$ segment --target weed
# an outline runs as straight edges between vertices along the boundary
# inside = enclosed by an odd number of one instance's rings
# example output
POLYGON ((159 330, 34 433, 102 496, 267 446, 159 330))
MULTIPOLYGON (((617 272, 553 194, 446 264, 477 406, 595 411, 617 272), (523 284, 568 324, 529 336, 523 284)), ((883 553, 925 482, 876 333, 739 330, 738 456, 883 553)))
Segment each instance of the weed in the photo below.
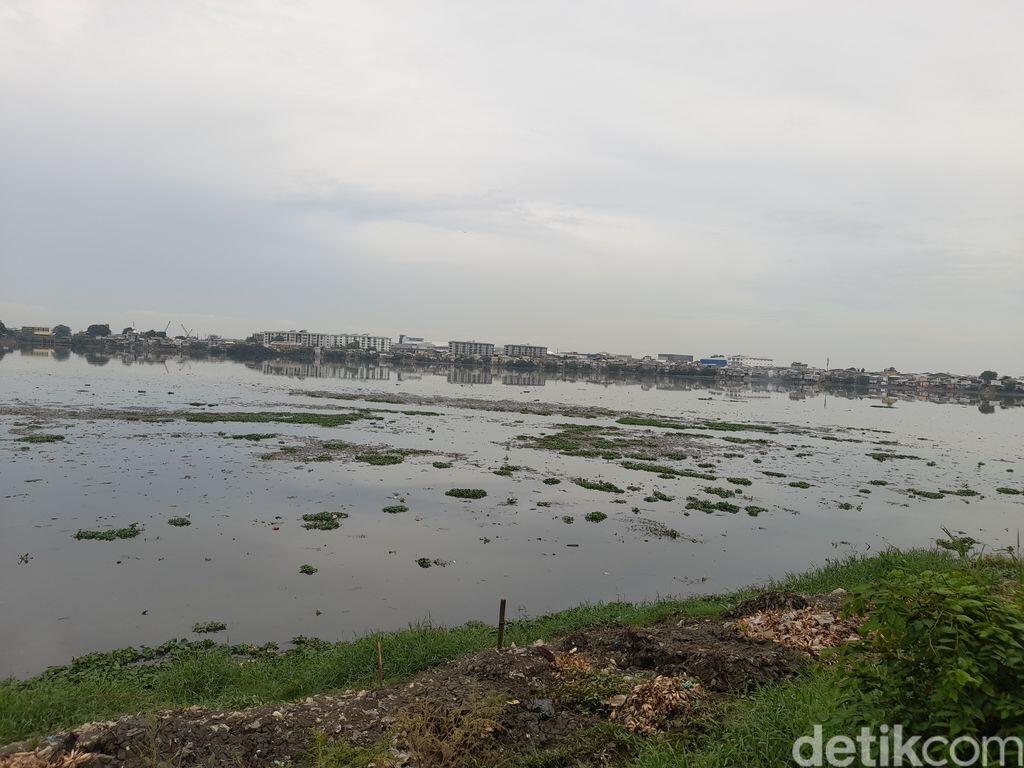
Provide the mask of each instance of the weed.
POLYGON ((720 497, 724 499, 733 497, 737 492, 717 486, 709 486, 702 488, 703 492, 720 497))
POLYGON ((666 494, 656 489, 652 494, 644 498, 644 501, 648 503, 653 503, 663 501, 669 502, 673 501, 675 497, 666 494))
POLYGON ((59 442, 66 440, 64 435, 37 433, 24 436, 17 439, 18 442, 38 444, 59 442))
POLYGON ((192 628, 193 633, 204 634, 214 633, 226 630, 227 626, 224 622, 216 621, 195 623, 192 628))
POLYGON ((215 413, 203 412, 186 414, 185 420, 190 422, 209 423, 222 422, 311 424, 326 427, 341 426, 365 419, 380 420, 382 417, 366 412, 338 413, 329 414, 276 412, 233 412, 215 413))
POLYGON ((999 487, 995 489, 997 493, 1007 495, 1019 495, 1024 494, 1023 490, 1007 487, 999 487))
POLYGON ((744 511, 745 510, 749 516, 755 517, 762 513, 767 511, 766 508, 754 505, 749 505, 744 507, 744 511))
POLYGON ((945 498, 942 492, 929 491, 911 488, 907 492, 915 496, 933 500, 945 498))
POLYGON ((382 508, 382 512, 390 514, 397 514, 404 513, 408 511, 408 507, 405 505, 400 504, 396 505, 392 505, 382 508))
POLYGON ((322 511, 324 512, 312 513, 302 515, 303 527, 308 530, 333 530, 340 527, 340 520, 348 517, 348 514, 343 512, 334 512, 322 511))
POLYGON ((398 714, 394 728, 404 743, 416 757, 416 763, 423 768, 460 768, 464 766, 497 764, 489 757, 497 748, 496 733, 502 730, 497 719, 505 705, 504 697, 494 696, 472 704, 458 707, 436 701, 422 700, 414 703, 398 714))
POLYGON ((789 487, 797 488, 802 489, 806 489, 811 487, 811 484, 804 481, 794 481, 789 483, 788 482, 789 487))
POLYGON ((920 460, 920 457, 908 454, 899 454, 892 452, 871 452, 866 455, 879 462, 902 459, 915 460, 920 460))
POLYGON ((371 454, 362 454, 355 456, 356 460, 365 463, 372 465, 379 466, 394 465, 404 462, 404 456, 400 454, 380 453, 373 453, 371 454))
POLYGON ((545 478, 542 482, 547 485, 556 485, 560 484, 561 480, 557 478, 545 478))
POLYGON ((561 518, 562 522, 568 524, 572 524, 575 522, 575 518, 571 515, 562 515, 561 518))
POLYGON ((229 435, 230 439, 239 440, 259 441, 273 438, 278 435, 275 433, 245 433, 247 434, 229 435))
POLYGON ((432 463, 432 467, 439 469, 445 469, 450 468, 454 465, 450 462, 442 461, 437 461, 432 463))
POLYGON ((761 472, 766 476, 778 478, 784 478, 788 476, 785 473, 774 471, 765 470, 761 472))
POLYGON ((75 539, 82 540, 91 540, 112 541, 116 539, 129 539, 134 538, 141 533, 141 529, 138 523, 133 523, 126 527, 118 529, 98 530, 89 530, 83 529, 78 531, 74 536, 75 539))
POLYGON ((446 491, 445 495, 450 497, 464 499, 480 499, 487 496, 487 491, 480 489, 458 488, 453 488, 446 491))
POLYGON ((748 479, 740 477, 727 477, 726 481, 733 484, 743 486, 748 486, 752 485, 752 481, 748 479))
POLYGON ((607 481, 593 481, 582 478, 576 478, 572 480, 577 485, 586 489, 619 494, 624 493, 623 489, 612 483, 607 481))
POLYGON ((596 523, 601 522, 609 517, 605 513, 598 511, 593 511, 585 514, 585 520, 596 523))
POLYGON ((167 522, 170 525, 178 527, 185 527, 191 525, 191 521, 188 517, 176 516, 168 519, 167 522))
POLYGON ((300 566, 299 571, 301 574, 308 575, 312 575, 319 571, 318 569, 309 564, 304 564, 300 566))

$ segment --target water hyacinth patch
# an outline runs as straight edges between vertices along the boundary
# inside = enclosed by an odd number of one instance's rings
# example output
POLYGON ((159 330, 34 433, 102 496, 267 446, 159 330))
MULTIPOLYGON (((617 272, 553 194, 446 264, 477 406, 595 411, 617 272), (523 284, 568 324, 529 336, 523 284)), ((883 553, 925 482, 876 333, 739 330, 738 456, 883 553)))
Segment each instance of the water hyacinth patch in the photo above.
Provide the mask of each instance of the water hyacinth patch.
POLYGON ((453 488, 446 491, 445 495, 450 497, 464 499, 480 499, 487 496, 487 492, 481 489, 459 488, 453 488))
POLYGON ((73 537, 78 540, 89 540, 112 541, 119 539, 129 539, 134 538, 141 533, 141 529, 138 523, 133 523, 126 527, 118 529, 98 530, 79 530, 73 537))

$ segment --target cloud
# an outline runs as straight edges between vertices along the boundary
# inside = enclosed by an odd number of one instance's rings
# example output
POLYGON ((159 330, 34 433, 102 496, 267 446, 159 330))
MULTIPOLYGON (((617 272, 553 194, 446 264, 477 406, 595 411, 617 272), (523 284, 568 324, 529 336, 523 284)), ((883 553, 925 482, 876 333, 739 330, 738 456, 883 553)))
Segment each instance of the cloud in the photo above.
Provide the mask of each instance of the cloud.
MULTIPOLYGON (((265 2, 14 2, 0 17, 0 306, 35 305, 41 313, 99 319, 130 311, 212 317, 210 330, 237 335, 270 325, 534 341, 553 347, 651 352, 753 352, 789 359, 825 357, 867 367, 1024 369, 1024 353, 1012 330, 1022 324, 1024 132, 1024 56, 1016 39, 1024 11, 1015 1, 973 6, 925 1, 879 6, 813 3, 591 3, 584 14, 576 3, 265 2), (39 281, 39 264, 60 280, 39 281)), ((7 322, 50 322, 34 312, 7 322)))

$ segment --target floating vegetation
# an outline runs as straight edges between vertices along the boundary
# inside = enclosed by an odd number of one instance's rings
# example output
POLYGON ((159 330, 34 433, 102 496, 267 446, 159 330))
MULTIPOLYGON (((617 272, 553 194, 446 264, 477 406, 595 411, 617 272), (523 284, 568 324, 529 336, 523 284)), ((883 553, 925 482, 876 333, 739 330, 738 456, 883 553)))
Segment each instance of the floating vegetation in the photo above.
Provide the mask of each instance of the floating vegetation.
POLYGON ((537 508, 538 507, 542 507, 544 508, 552 506, 552 502, 548 501, 540 501, 536 503, 537 508))
POLYGON ((401 504, 392 505, 382 508, 382 512, 389 514, 397 514, 404 513, 408 511, 408 506, 401 504))
POLYGON ((944 494, 942 492, 930 491, 911 488, 907 491, 912 495, 929 499, 940 499, 944 498, 944 494))
POLYGON ((415 562, 422 568, 428 568, 435 566, 444 567, 448 565, 447 561, 437 558, 432 559, 427 557, 420 557, 415 562))
POLYGON ((561 483, 561 480, 557 478, 545 478, 542 482, 547 485, 557 485, 561 483))
POLYGON ((226 630, 227 626, 224 622, 216 621, 209 621, 207 622, 195 623, 192 628, 193 633, 202 634, 214 633, 226 630))
POLYGON ((642 417, 622 417, 616 420, 618 424, 637 426, 656 427, 670 429, 684 429, 691 428, 693 425, 683 424, 678 422, 662 419, 642 417))
POLYGON ((322 445, 323 449, 335 451, 348 450, 356 447, 354 444, 338 440, 332 440, 330 441, 325 441, 322 445))
POLYGON ((670 496, 656 489, 652 494, 644 498, 644 502, 653 503, 663 501, 669 502, 674 500, 675 496, 670 496))
POLYGON ((688 497, 688 501, 685 508, 710 513, 720 511, 734 513, 738 511, 738 506, 724 501, 714 502, 693 497, 688 497))
POLYGON ((304 564, 300 566, 299 571, 301 574, 308 575, 312 575, 318 572, 318 569, 309 564, 304 564))
POLYGON ((774 471, 765 470, 761 472, 766 476, 778 478, 784 478, 788 476, 785 473, 774 471))
MULTIPOLYGON (((230 439, 239 440, 259 441, 273 438, 277 436, 277 433, 245 433, 247 434, 229 435, 230 439)), ((329 447, 326 443, 324 447, 329 447)))
POLYGON ((849 502, 842 502, 837 506, 842 510, 847 511, 853 509, 854 505, 849 502))
POLYGON ((768 510, 766 508, 754 505, 749 505, 744 507, 744 509, 749 516, 755 517, 762 513, 766 512, 768 510))
POLYGON ((487 491, 480 489, 458 488, 453 488, 446 491, 445 495, 451 497, 463 499, 480 499, 487 496, 487 491))
POLYGON ((507 497, 505 501, 499 503, 499 506, 513 506, 518 504, 518 498, 509 496, 511 497, 507 497))
POLYGON ((24 436, 17 439, 18 442, 41 444, 58 442, 66 440, 64 435, 37 433, 24 436))
POLYGON ((774 426, 757 424, 746 424, 730 422, 714 421, 710 422, 705 422, 701 428, 720 431, 756 431, 768 433, 777 433, 778 429, 774 426))
POLYGON ((736 494, 737 492, 717 486, 713 487, 709 486, 701 489, 706 493, 724 498, 730 498, 736 494))
POLYGON ((767 445, 770 441, 765 439, 745 438, 729 435, 722 438, 725 441, 737 444, 752 444, 767 445))
POLYGON ((191 521, 188 517, 176 516, 168 519, 167 522, 170 525, 178 527, 186 527, 191 525, 191 521))
POLYGON ((185 419, 190 422, 211 423, 222 422, 309 424, 327 427, 334 427, 350 424, 363 419, 380 420, 384 418, 368 412, 359 412, 326 414, 310 413, 268 412, 232 412, 216 413, 204 412, 187 414, 185 419))
POLYGON ((432 463, 432 467, 439 469, 445 469, 450 468, 454 465, 450 462, 442 461, 436 461, 432 463))
POLYGON ((746 478, 738 477, 727 477, 726 481, 735 485, 748 486, 752 485, 752 481, 746 478))
POLYGON ((132 523, 127 527, 118 529, 100 530, 89 530, 83 529, 78 531, 74 536, 75 539, 82 540, 91 540, 112 541, 118 539, 129 539, 137 537, 141 531, 138 523, 132 523))
POLYGON ((575 518, 571 515, 566 514, 566 515, 561 516, 562 523, 571 524, 575 523, 575 518))
POLYGON ((942 490, 941 494, 953 495, 963 497, 970 497, 979 496, 978 492, 965 486, 956 490, 942 490))
POLYGON ((585 520, 596 523, 601 522, 609 517, 605 513, 598 511, 593 511, 585 514, 585 520))
POLYGON ((999 487, 995 489, 997 493, 1007 495, 1019 495, 1024 494, 1024 491, 1015 488, 1007 487, 999 487))
POLYGON ((303 527, 308 530, 333 530, 340 527, 340 520, 348 517, 348 514, 344 512, 325 512, 311 513, 302 515, 303 527))
POLYGON ((404 462, 404 456, 400 454, 390 453, 373 453, 371 454, 362 454, 355 456, 356 460, 365 463, 372 465, 379 466, 394 465, 404 462))
POLYGON ((620 463, 624 468, 634 470, 673 475, 678 471, 673 468, 668 466, 651 463, 632 461, 624 461, 620 463))
POLYGON ((586 489, 619 494, 624 493, 623 489, 612 483, 607 481, 594 481, 583 478, 574 478, 573 483, 586 489))
POLYGON ((887 486, 890 482, 883 480, 870 480, 869 484, 877 486, 887 486))
POLYGON ((887 452, 878 451, 874 452, 871 452, 865 455, 879 462, 902 459, 913 460, 920 460, 919 456, 907 454, 900 454, 892 452, 887 452))

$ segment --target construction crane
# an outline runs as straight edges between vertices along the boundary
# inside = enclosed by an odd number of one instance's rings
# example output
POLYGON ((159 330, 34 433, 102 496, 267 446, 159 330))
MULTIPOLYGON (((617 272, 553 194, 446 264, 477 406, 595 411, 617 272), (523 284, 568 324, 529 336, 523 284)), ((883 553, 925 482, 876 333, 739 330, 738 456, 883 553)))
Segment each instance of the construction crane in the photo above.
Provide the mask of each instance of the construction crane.
POLYGON ((166 335, 167 332, 171 323, 171 321, 168 321, 163 332, 166 335))
POLYGON ((182 328, 185 333, 185 338, 188 339, 192 337, 192 330, 188 329, 182 324, 181 325, 182 328))

